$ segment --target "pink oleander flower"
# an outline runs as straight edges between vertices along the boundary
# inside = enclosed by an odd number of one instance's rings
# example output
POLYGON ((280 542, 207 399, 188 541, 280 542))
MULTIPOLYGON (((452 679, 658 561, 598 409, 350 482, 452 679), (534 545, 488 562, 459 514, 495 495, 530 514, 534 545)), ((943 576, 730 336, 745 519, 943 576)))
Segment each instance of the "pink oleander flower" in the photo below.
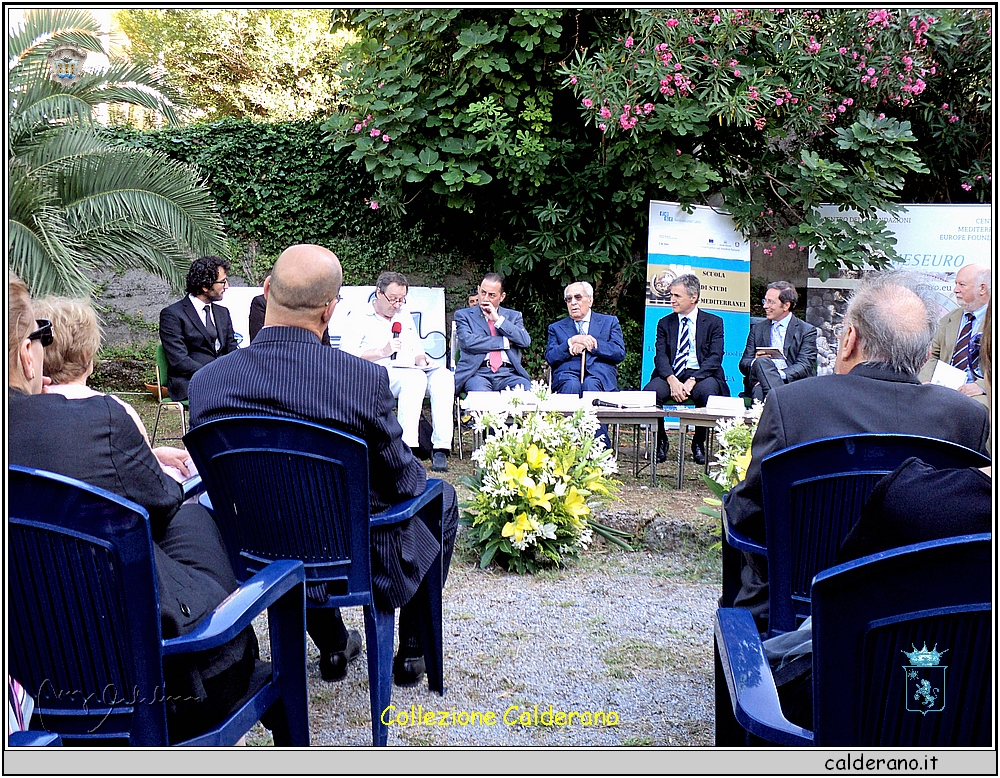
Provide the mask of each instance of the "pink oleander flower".
POLYGON ((591 108, 593 104, 593 101, 589 98, 583 98, 582 102, 585 107, 587 108, 591 108))
POLYGON ((688 44, 692 44, 695 42, 695 38, 692 36, 688 36, 687 39, 686 38, 688 44))
POLYGON ((671 18, 666 21, 666 25, 669 27, 674 27, 678 26, 679 22, 677 18, 671 18))
POLYGON ((878 77, 872 77, 869 83, 869 87, 873 88, 877 85, 878 81, 878 77))
POLYGON ((949 108, 949 104, 947 103, 943 103, 941 106, 941 110, 946 110, 949 108))
POLYGON ((764 248, 762 252, 766 255, 772 255, 773 253, 773 249, 771 248, 764 248))
POLYGON ((637 122, 637 117, 623 113, 619 117, 619 123, 623 130, 629 130, 633 128, 637 122))
POLYGON ((611 113, 608 107, 605 106, 600 109, 600 116, 603 118, 611 118, 611 113))
POLYGON ((814 55, 818 53, 821 49, 821 44, 812 39, 811 42, 806 47, 806 52, 809 54, 814 55))
POLYGON ((876 72, 874 68, 869 67, 868 69, 867 67, 866 73, 869 77, 874 76, 876 72))
POLYGON ((797 104, 799 100, 797 97, 792 97, 789 102, 793 104, 797 104))
POLYGON ((959 118, 957 115, 953 115, 948 119, 949 123, 953 123, 958 122, 959 118))
POLYGON ((379 208, 379 203, 374 200, 370 200, 369 205, 370 209, 374 210, 378 210, 379 208))
POLYGON ((627 48, 631 48, 632 47, 634 42, 632 37, 628 36, 625 40, 623 45, 627 48))
POLYGON ((676 155, 681 157, 682 153, 680 149, 676 149, 676 155))
POLYGON ((576 76, 574 75, 570 77, 570 83, 575 85, 577 82, 578 81, 576 76))
POLYGON ((776 106, 780 106, 784 104, 784 99, 782 98, 777 98, 775 101, 776 106))
POLYGON ((759 117, 755 119, 755 128, 758 130, 762 130, 766 125, 766 119, 763 117, 759 117))
POLYGON ((721 21, 721 17, 717 14, 712 16, 712 23, 716 24, 720 22, 721 21))
POLYGON ((971 191, 972 187, 970 184, 966 183, 961 183, 961 188, 966 191, 971 191))
POLYGON ((606 130, 606 126, 604 123, 600 123, 599 125, 598 123, 598 129, 602 131, 604 131, 606 130))
POLYGON ((884 113, 880 113, 877 118, 880 120, 884 120, 886 117, 884 113))
POLYGON ((642 107, 643 114, 650 114, 654 109, 654 104, 646 102, 642 107))
POLYGON ((682 65, 679 63, 675 63, 674 66, 675 71, 680 70, 682 69, 682 65))
POLYGON ((845 98, 843 102, 845 105, 849 106, 853 105, 853 101, 854 102, 852 98, 845 98))
POLYGON ((836 110, 840 113, 844 113, 846 111, 846 107, 844 105, 840 105, 839 107, 838 105, 836 110))
POLYGON ((382 135, 382 140, 387 143, 391 140, 390 136, 387 134, 382 135))
POLYGON ((365 127, 360 123, 356 123, 354 126, 353 131, 356 132, 360 132, 365 127))
POLYGON ((370 132, 370 136, 374 138, 376 138, 380 136, 381 135, 381 131, 377 128, 373 128, 370 132))
POLYGON ((842 55, 846 54, 847 52, 847 48, 842 46, 838 48, 838 53, 842 55))
POLYGON ((737 69, 733 71, 734 78, 735 77, 740 77, 741 73, 740 70, 737 69))
POLYGON ((788 248, 790 249, 794 249, 797 247, 797 243, 795 241, 791 241, 790 243, 789 241, 788 248))

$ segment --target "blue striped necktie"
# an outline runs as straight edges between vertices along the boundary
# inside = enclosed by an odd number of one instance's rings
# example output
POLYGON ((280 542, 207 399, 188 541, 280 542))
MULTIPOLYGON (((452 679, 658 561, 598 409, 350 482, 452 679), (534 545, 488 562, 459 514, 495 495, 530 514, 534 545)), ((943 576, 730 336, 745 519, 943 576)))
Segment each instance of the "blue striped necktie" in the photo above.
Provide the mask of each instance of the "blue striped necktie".
POLYGON ((690 348, 689 327, 689 321, 687 317, 680 317, 681 328, 678 343, 678 347, 673 364, 673 371, 676 376, 686 368, 689 357, 690 348))

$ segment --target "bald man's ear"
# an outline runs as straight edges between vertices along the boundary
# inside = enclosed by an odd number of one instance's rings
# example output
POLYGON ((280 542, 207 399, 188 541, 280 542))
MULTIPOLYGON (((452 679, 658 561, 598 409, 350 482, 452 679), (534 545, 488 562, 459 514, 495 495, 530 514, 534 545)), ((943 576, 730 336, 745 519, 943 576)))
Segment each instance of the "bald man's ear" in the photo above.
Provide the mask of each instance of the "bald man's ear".
POLYGON ((325 307, 322 316, 322 323, 327 324, 330 320, 335 308, 339 300, 335 297, 325 307))
POLYGON ((271 279, 270 275, 265 278, 263 285, 263 293, 266 301, 268 298, 271 279))

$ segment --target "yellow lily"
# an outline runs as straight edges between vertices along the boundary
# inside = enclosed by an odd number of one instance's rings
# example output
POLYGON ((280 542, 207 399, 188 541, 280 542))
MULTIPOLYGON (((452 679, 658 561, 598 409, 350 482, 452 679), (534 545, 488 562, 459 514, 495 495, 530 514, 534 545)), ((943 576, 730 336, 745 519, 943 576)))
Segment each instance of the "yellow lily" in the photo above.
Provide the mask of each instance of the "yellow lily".
POLYGON ((590 513, 590 508, 586 503, 583 496, 575 487, 570 487, 565 499, 564 504, 567 511, 576 520, 590 513))
POLYGON ((529 504, 533 507, 541 507, 548 511, 552 510, 551 501, 555 495, 551 493, 547 493, 545 484, 540 483, 535 486, 528 489, 527 496, 529 500, 529 504))
POLYGON ((502 530, 502 537, 513 537, 516 542, 521 542, 525 532, 533 529, 531 521, 528 518, 526 513, 521 513, 516 517, 515 521, 507 522, 502 530))
POLYGON ((549 458, 543 449, 539 449, 537 445, 531 444, 526 453, 526 460, 529 467, 533 470, 538 470, 549 458))
POLYGON ((517 485, 524 486, 529 488, 534 486, 534 480, 528 476, 528 463, 523 463, 519 466, 515 466, 509 462, 504 462, 504 481, 512 485, 517 485))
POLYGON ((734 461, 737 470, 738 480, 741 481, 745 479, 749 465, 751 461, 751 450, 747 449, 744 453, 735 457, 734 461))

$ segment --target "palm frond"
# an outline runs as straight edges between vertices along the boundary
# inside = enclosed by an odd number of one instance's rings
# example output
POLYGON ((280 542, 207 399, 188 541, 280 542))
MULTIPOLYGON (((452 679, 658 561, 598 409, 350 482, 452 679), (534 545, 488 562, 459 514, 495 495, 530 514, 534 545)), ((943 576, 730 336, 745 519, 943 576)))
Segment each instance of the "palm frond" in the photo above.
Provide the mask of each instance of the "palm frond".
POLYGON ((113 225, 105 224, 98 225, 94 230, 80 235, 87 247, 87 251, 92 261, 104 267, 123 272, 133 269, 142 269, 167 281, 175 291, 183 291, 188 268, 195 255, 191 249, 182 245, 157 226, 151 226, 129 221, 113 225))
POLYGON ((57 44, 69 44, 96 53, 104 53, 98 34, 102 33, 98 22, 90 10, 58 8, 54 9, 32 9, 25 12, 19 24, 10 31, 8 37, 8 69, 12 62, 23 62, 42 57, 57 44))
POLYGON ((42 179, 54 176, 61 171, 71 167, 74 162, 81 158, 106 153, 110 144, 95 131, 88 127, 64 127, 50 136, 46 135, 40 143, 25 144, 17 158, 32 177, 42 179))

